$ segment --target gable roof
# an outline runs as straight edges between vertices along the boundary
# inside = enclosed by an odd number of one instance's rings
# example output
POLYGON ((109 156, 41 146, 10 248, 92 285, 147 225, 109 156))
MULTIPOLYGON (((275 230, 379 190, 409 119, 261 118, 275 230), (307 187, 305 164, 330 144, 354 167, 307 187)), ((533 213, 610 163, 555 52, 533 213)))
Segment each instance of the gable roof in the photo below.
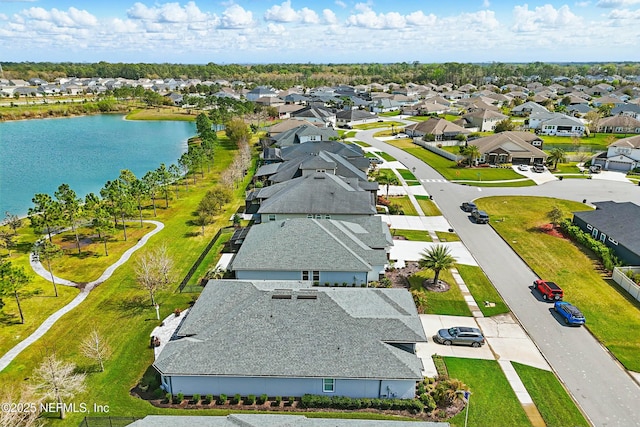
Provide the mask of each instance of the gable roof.
POLYGON ((402 350, 390 343, 405 343, 426 342, 426 338, 410 293, 403 289, 350 288, 311 288, 311 282, 279 281, 245 281, 222 280, 209 282, 177 330, 174 339, 168 342, 153 365, 164 375, 216 375, 242 377, 281 377, 387 379, 422 379, 421 363, 415 354, 402 350), (272 298, 284 294, 292 295, 290 299, 272 298))
POLYGON ((303 123, 301 125, 282 132, 272 138, 275 142, 275 145, 279 147, 289 146, 301 143, 300 138, 303 137, 309 137, 314 136, 318 138, 318 140, 328 140, 333 137, 337 137, 338 133, 335 129, 331 128, 318 127, 312 124, 303 123))
POLYGON ((355 223, 327 219, 293 218, 284 220, 271 221, 252 226, 231 264, 231 270, 268 271, 294 271, 299 272, 303 270, 369 272, 374 265, 381 266, 387 264, 386 251, 369 247, 358 237, 371 233, 381 233, 379 228, 370 231, 355 223))
POLYGON ((371 113, 367 111, 356 109, 352 109, 348 110, 343 110, 337 113, 336 115, 337 119, 354 121, 357 120, 366 120, 377 119, 379 115, 371 113))
POLYGON ((328 141, 316 141, 284 147, 281 150, 281 156, 283 160, 293 159, 297 157, 309 154, 316 154, 321 151, 337 154, 346 158, 364 157, 364 153, 361 147, 355 144, 349 144, 339 141, 328 141))
POLYGON ((521 112, 525 111, 538 112, 549 112, 549 110, 545 107, 535 102, 529 101, 514 107, 511 111, 514 112, 521 112))
POLYGON ((263 202, 257 213, 264 214, 325 214, 372 215, 376 213, 371 193, 351 186, 338 176, 327 173, 319 172, 291 180, 277 192, 263 202))
MULTIPOLYGON (((630 202, 622 202, 607 201, 594 203, 597 209, 589 211, 574 212, 574 217, 578 218, 596 228, 628 249, 640 255, 640 206, 630 202)), ((640 136, 637 136, 638 140, 640 140, 640 136)))
POLYGON ((404 130, 418 131, 425 134, 440 135, 444 135, 468 134, 470 131, 454 123, 444 119, 432 117, 425 121, 420 122, 407 126, 404 130))
POLYGON ((531 144, 534 140, 542 141, 542 139, 535 134, 530 132, 510 131, 503 132, 469 141, 469 144, 477 146, 482 154, 488 153, 493 151, 498 147, 511 154, 522 153, 529 153, 538 157, 547 158, 547 154, 531 144))
POLYGON ((626 138, 620 139, 609 145, 609 147, 626 147, 631 148, 640 149, 640 135, 634 135, 636 136, 631 136, 626 138))
POLYGON ((580 126, 584 127, 586 125, 578 119, 562 114, 563 115, 556 116, 550 119, 543 122, 542 125, 545 126, 580 126))

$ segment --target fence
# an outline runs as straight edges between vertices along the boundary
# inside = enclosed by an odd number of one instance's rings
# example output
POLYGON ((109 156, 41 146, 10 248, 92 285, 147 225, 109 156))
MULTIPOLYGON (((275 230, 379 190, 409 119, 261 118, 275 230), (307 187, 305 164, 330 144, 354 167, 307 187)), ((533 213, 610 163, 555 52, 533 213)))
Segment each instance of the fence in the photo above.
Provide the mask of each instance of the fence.
POLYGON ((189 270, 181 282, 178 288, 179 292, 182 292, 193 275, 202 262, 216 242, 222 233, 223 230, 232 227, 223 227, 225 228, 220 228, 208 244, 189 270))
POLYGON ((127 426, 136 421, 140 419, 136 417, 111 417, 108 416, 104 417, 85 417, 78 427, 123 427, 127 426))
MULTIPOLYGON (((446 158, 453 161, 457 162, 464 159, 464 157, 447 151, 440 148, 435 144, 440 144, 445 145, 448 141, 438 141, 437 143, 433 142, 427 142, 414 138, 413 142, 418 145, 428 150, 446 158)), ((459 145, 457 140, 455 145, 459 145)))
POLYGON ((640 302, 640 285, 637 284, 632 280, 624 274, 628 271, 631 271, 635 274, 640 274, 640 267, 615 267, 613 271, 612 279, 617 283, 624 289, 634 298, 640 302))

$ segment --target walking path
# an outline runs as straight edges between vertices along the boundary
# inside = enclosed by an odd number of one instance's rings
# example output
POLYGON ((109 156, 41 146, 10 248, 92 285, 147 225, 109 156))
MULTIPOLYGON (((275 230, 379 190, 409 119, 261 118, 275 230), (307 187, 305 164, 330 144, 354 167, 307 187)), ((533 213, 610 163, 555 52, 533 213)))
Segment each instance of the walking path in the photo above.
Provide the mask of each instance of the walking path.
MULTIPOLYGON (((120 259, 108 267, 98 279, 86 284, 77 296, 66 305, 48 317, 34 332, 11 349, 0 358, 0 371, 4 370, 21 352, 40 338, 64 315, 76 307, 86 299, 91 290, 109 278, 117 268, 129 260, 132 254, 139 249, 144 246, 151 237, 159 232, 164 228, 164 223, 149 220, 144 222, 150 223, 156 225, 156 228, 145 235, 131 248, 124 252, 120 259)), ((46 280, 51 280, 51 275, 41 264, 38 260, 32 257, 30 262, 32 267, 35 272, 46 280)), ((67 286, 77 286, 73 282, 63 279, 54 276, 57 284, 61 284, 67 286)))
MULTIPOLYGON (((463 296, 473 316, 473 324, 482 329, 487 341, 487 350, 485 357, 497 360, 500 367, 531 422, 534 427, 542 427, 546 425, 536 406, 514 368, 511 360, 527 363, 542 369, 550 370, 549 365, 520 325, 509 315, 505 317, 506 321, 501 321, 498 317, 485 319, 483 314, 457 269, 453 267, 450 271, 463 296), (499 338, 505 329, 504 324, 512 325, 512 333, 507 337, 499 338)), ((406 167, 399 162, 385 162, 380 167, 387 167, 393 170, 402 185, 394 187, 394 193, 402 193, 407 195, 418 213, 420 219, 425 217, 424 213, 415 196, 397 169, 406 167)), ((416 351, 421 353, 425 372, 429 376, 436 376, 436 372, 431 355, 437 353, 441 355, 447 351, 462 353, 467 351, 462 349, 457 349, 451 346, 445 349, 432 349, 430 345, 424 345, 416 351)), ((434 243, 441 242, 434 230, 427 230, 434 243)), ((478 349, 472 348, 469 357, 478 358, 478 349)), ((424 327, 426 315, 420 315, 424 327)))

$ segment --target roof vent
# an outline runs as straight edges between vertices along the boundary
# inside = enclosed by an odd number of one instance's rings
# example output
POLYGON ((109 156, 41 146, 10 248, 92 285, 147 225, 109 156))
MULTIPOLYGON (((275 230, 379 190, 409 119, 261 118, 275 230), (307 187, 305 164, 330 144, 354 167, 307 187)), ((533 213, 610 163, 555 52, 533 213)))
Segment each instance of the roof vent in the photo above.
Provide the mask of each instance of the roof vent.
POLYGON ((299 294, 297 295, 297 299, 306 300, 316 300, 318 296, 318 291, 314 289, 310 290, 301 290, 299 294))

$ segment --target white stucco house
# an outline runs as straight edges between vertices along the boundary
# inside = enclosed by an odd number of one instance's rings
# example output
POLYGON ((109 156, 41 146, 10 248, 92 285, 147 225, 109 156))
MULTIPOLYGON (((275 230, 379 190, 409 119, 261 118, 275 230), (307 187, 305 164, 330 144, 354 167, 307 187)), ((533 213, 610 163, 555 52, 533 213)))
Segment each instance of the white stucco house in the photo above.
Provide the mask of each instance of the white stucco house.
POLYGON ((622 171, 627 172, 640 167, 640 135, 636 135, 627 138, 621 139, 609 145, 607 151, 598 155, 592 159, 592 164, 602 166, 603 170, 622 171))

